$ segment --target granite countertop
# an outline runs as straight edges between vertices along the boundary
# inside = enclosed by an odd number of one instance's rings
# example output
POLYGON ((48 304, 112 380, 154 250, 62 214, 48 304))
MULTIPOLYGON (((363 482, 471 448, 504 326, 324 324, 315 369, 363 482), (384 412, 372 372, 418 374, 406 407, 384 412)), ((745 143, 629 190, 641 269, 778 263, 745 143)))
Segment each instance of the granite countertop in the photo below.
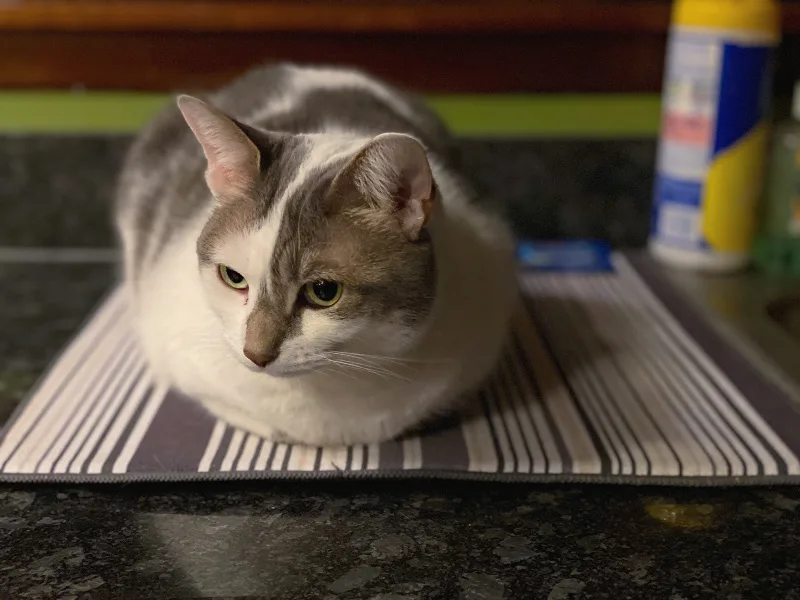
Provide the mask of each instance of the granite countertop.
MULTIPOLYGON (((800 599, 800 489, 685 489, 613 486, 485 484, 426 481, 351 481, 104 486, 0 486, 0 599, 57 598, 262 598, 402 600, 445 599, 487 600, 529 598, 554 600, 607 599, 800 599)), ((470 160, 485 184, 499 195, 506 187, 518 228, 559 234, 594 229, 622 243, 640 238, 646 229, 648 181, 638 180, 651 153, 651 142, 605 143, 564 142, 509 146, 493 141, 473 150, 470 160), (565 215, 586 189, 607 200, 605 221, 593 221, 597 207, 579 208, 572 222, 565 215), (522 198, 535 192, 560 194, 561 203, 528 208, 522 198), (582 165, 561 189, 552 179, 567 171, 561 162, 582 165), (529 173, 511 159, 537 156, 529 173), (480 154, 499 156, 502 164, 489 168, 480 154), (614 218, 614 211, 628 212, 627 220, 614 218)), ((0 164, 0 224, 1 245, 107 245, 109 240, 103 203, 121 140, 71 140, 66 165, 55 159, 56 140, 0 140, 0 156, 16 157, 0 164), (25 193, 28 197, 27 209, 8 204, 25 193), (55 165, 65 169, 44 180, 40 172, 51 173, 55 165), (51 217, 39 226, 38 213, 51 217)), ((18 259, 0 261, 0 418, 1 424, 114 279, 113 265, 18 259)))

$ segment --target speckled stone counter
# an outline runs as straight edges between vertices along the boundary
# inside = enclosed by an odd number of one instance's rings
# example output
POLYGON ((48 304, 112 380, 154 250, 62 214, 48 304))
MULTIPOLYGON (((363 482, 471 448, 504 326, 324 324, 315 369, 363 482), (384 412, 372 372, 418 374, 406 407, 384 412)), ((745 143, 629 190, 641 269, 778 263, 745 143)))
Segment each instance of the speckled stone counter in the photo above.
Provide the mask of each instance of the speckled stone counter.
MULTIPOLYGON (((0 599, 219 598, 413 600, 586 599, 699 600, 800 599, 800 489, 691 489, 467 484, 441 481, 351 482, 168 484, 105 487, 0 486, 0 599)), ((555 235, 603 234, 625 246, 641 241, 646 232, 652 149, 651 142, 468 142, 464 160, 484 190, 503 199, 519 231, 555 235)), ((19 139, 0 141, 0 245, 106 246, 110 241, 106 208, 116 167, 125 139, 19 139), (60 143, 63 161, 53 152, 60 143)), ((0 423, 9 414, 114 279, 112 265, 28 263, 0 263, 0 423)))
POLYGON ((402 600, 420 599, 465 600, 533 599, 562 600, 798 599, 800 494, 797 490, 771 491, 657 490, 636 488, 493 486, 429 482, 380 483, 199 485, 96 488, 0 488, 0 589, 5 598, 254 598, 402 600), (652 517, 664 503, 699 504, 700 518, 669 526, 652 517))

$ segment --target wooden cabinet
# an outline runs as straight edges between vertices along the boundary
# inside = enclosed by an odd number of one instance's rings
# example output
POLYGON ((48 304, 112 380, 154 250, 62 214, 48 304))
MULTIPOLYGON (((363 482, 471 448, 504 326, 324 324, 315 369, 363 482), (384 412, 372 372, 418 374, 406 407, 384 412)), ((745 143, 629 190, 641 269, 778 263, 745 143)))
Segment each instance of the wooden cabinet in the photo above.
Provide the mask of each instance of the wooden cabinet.
MULTIPOLYGON (((398 83, 428 92, 651 92, 660 89, 670 3, 656 0, 281 0, 8 0, 0 3, 0 86, 38 88, 81 86, 89 88, 160 90, 201 88, 219 85, 252 65, 265 61, 284 60, 321 63, 343 63, 365 68, 398 83)), ((785 23, 791 34, 800 30, 800 4, 786 2, 785 23)), ((796 40, 791 35, 787 45, 789 57, 798 56, 796 40)), ((786 85, 794 77, 790 67, 779 74, 786 85)))

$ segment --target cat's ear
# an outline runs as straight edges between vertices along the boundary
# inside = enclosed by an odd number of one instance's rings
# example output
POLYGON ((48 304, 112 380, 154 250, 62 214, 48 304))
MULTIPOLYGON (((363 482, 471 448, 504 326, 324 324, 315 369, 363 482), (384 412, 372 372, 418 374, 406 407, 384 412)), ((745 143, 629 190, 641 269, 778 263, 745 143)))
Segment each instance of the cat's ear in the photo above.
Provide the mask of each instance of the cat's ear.
POLYGON ((259 177, 260 152, 255 145, 233 120, 214 107, 192 96, 182 95, 177 99, 177 104, 187 123, 202 147, 207 161, 206 182, 213 195, 221 201, 236 200, 251 194, 259 177))
POLYGON ((355 157, 346 170, 361 195, 379 210, 391 213, 398 221, 404 234, 410 241, 417 241, 432 213, 436 191, 433 177, 425 149, 419 141, 409 135, 392 133, 376 136, 355 157))

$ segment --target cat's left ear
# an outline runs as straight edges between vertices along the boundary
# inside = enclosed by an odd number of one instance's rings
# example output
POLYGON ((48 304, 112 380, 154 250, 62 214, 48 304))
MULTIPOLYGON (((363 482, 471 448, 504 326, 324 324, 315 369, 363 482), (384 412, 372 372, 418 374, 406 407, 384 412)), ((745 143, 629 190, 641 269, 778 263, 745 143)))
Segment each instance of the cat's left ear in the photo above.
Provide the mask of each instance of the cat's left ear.
POLYGON ((357 190, 365 200, 379 210, 390 213, 397 219, 403 232, 410 241, 417 241, 432 214, 436 192, 432 173, 426 151, 420 142, 409 135, 394 133, 386 133, 373 138, 356 156, 346 169, 347 177, 351 178, 357 190))
POLYGON ((213 195, 221 201, 234 201, 252 194, 259 176, 260 152, 255 145, 233 120, 214 107, 192 96, 181 95, 176 102, 186 121, 201 145, 207 160, 206 182, 213 195))

